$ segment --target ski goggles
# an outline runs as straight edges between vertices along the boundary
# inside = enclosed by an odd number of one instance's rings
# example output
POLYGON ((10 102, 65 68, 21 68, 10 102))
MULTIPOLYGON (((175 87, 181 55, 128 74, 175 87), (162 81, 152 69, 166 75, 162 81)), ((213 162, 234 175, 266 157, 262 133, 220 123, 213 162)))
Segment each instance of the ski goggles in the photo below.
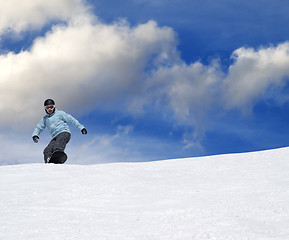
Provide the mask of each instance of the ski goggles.
POLYGON ((54 110, 55 106, 56 105, 48 105, 44 107, 46 110, 54 110))

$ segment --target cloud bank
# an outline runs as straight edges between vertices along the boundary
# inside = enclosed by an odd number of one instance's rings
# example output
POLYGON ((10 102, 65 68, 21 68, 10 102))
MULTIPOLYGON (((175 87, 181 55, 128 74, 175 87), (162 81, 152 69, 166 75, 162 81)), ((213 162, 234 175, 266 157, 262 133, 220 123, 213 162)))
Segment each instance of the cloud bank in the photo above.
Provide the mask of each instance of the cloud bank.
POLYGON ((29 0, 25 1, 17 0, 10 0, 8 1, 2 1, 0 11, 0 34, 2 34, 10 32, 19 33, 26 30, 37 29, 41 28, 45 25, 50 21, 67 21, 75 16, 87 14, 89 10, 89 6, 85 4, 82 0, 52 0, 48 1, 36 0, 29 0))
POLYGON ((36 116, 31 111, 27 113, 28 108, 38 109, 42 105, 43 99, 48 97, 55 98, 59 105, 66 108, 73 106, 80 106, 85 110, 120 101, 125 97, 138 94, 141 90, 144 77, 144 69, 150 65, 154 66, 175 57, 174 49, 175 41, 174 32, 168 28, 160 28, 152 21, 133 28, 123 21, 110 25, 95 23, 89 17, 83 16, 70 21, 65 25, 56 25, 43 37, 36 39, 31 49, 16 54, 12 52, 0 56, 0 66, 1 102, 0 109, 2 113, 1 124, 18 126, 18 120, 12 121, 14 115, 23 115, 22 121, 30 122, 36 116))
POLYGON ((222 71, 223 68, 218 60, 213 60, 209 65, 205 65, 200 62, 196 62, 188 65, 182 62, 181 64, 175 64, 170 67, 161 67, 156 70, 148 81, 147 88, 147 96, 155 102, 162 100, 160 105, 164 105, 172 110, 178 122, 186 124, 199 124, 210 117, 214 116, 214 112, 225 112, 233 109, 237 109, 243 112, 250 111, 258 100, 270 99, 277 100, 278 94, 272 95, 271 93, 282 89, 288 82, 289 72, 288 68, 289 64, 289 43, 285 42, 276 46, 264 47, 258 49, 246 48, 243 47, 235 50, 231 57, 232 62, 227 71, 222 71))
POLYGON ((224 91, 226 94, 226 108, 237 108, 252 107, 252 104, 261 98, 273 97, 268 95, 268 90, 271 88, 281 88, 285 86, 288 81, 289 71, 288 67, 289 65, 289 41, 278 45, 265 48, 264 47, 256 50, 251 48, 240 48, 235 51, 232 56, 234 63, 230 66, 228 74, 225 79, 224 84, 224 91))

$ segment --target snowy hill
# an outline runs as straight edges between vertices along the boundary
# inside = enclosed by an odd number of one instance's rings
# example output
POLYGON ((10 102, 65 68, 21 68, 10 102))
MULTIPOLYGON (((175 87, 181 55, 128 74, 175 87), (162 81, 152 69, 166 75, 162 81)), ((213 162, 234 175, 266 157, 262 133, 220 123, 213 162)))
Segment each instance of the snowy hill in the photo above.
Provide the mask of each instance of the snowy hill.
POLYGON ((40 240, 74 240, 116 239, 120 240, 137 239, 145 239, 149 240, 160 239, 236 240, 250 239, 255 240, 289 240, 289 148, 273 150, 260 152, 248 153, 142 163, 118 163, 91 165, 59 165, 29 164, 0 167, 0 210, 0 239, 9 240, 35 239, 40 240))

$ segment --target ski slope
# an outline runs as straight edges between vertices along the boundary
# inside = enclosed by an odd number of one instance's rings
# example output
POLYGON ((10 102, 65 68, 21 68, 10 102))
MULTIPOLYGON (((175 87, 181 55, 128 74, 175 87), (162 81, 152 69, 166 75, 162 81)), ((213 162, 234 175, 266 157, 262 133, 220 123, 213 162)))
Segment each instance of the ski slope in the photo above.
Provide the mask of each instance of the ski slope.
POLYGON ((30 164, 4 166, 0 166, 0 239, 7 240, 91 240, 100 239, 127 240, 131 239, 202 240, 289 240, 289 148, 283 148, 259 152, 223 155, 152 162, 134 163, 118 163, 87 165, 74 165, 70 164, 60 165, 30 164))

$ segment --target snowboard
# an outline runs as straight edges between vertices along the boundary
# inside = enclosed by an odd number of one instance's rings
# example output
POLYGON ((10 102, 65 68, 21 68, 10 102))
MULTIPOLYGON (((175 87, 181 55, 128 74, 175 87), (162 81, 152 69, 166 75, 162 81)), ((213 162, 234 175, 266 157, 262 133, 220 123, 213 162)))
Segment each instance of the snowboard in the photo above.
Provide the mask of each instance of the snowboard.
POLYGON ((65 153, 61 151, 57 151, 52 154, 54 155, 52 155, 50 160, 49 163, 60 164, 62 164, 66 162, 67 158, 67 157, 66 153, 65 153))

